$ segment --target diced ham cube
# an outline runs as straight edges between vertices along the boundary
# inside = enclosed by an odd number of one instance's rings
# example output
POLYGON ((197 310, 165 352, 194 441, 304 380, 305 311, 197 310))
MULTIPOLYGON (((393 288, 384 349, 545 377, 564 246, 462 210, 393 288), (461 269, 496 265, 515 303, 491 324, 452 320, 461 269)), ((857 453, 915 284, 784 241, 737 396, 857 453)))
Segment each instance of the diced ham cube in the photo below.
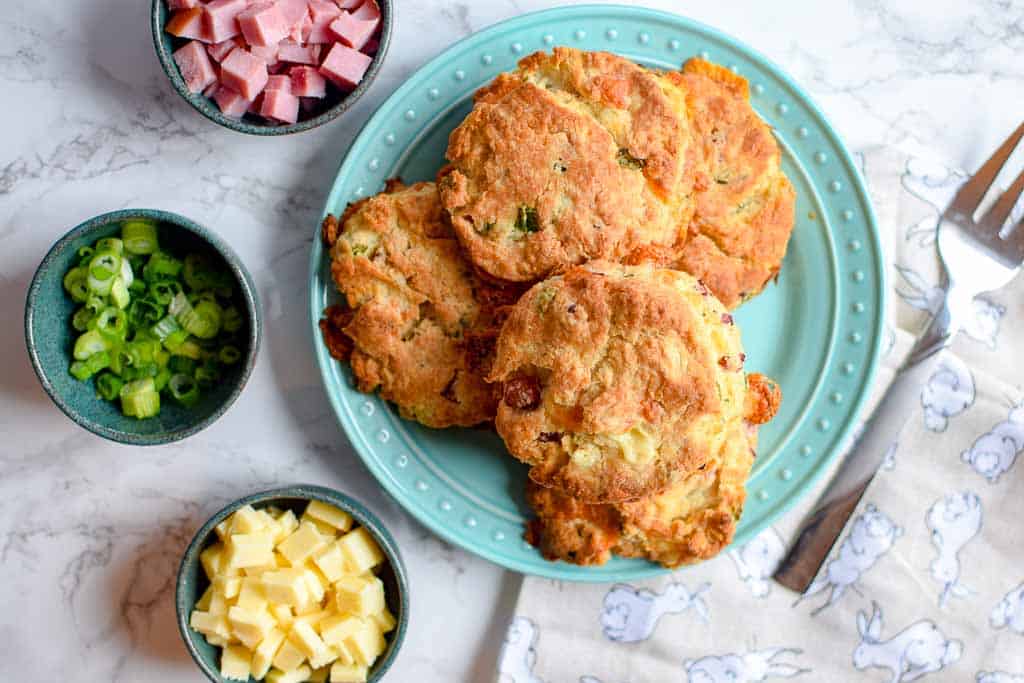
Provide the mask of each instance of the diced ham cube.
POLYGON ((213 98, 224 115, 235 118, 240 118, 249 110, 250 102, 235 91, 227 87, 221 86, 214 95, 213 98))
POLYGON ((217 77, 204 46, 198 41, 193 40, 173 53, 173 57, 188 88, 191 93, 199 93, 206 89, 210 84, 216 81, 217 77))
POLYGON ((308 0, 309 15, 314 25, 328 23, 341 14, 341 9, 335 4, 326 0, 308 0))
POLYGON ((319 63, 319 58, 321 46, 316 44, 306 45, 300 45, 286 42, 282 42, 279 47, 278 56, 279 61, 301 64, 315 65, 319 63))
POLYGON ((363 53, 372 56, 374 56, 377 52, 379 48, 379 41, 375 38, 371 38, 361 50, 363 53))
POLYGON ((200 8, 192 8, 174 12, 164 27, 166 32, 177 37, 196 40, 201 39, 205 36, 203 28, 203 10, 200 8))
POLYGON ((326 96, 326 80, 315 68, 307 66, 294 67, 290 70, 291 86, 291 90, 292 94, 305 98, 322 98, 326 96))
POLYGON ((239 93, 248 100, 253 101, 265 87, 268 79, 267 66, 265 62, 239 47, 231 52, 221 65, 221 79, 223 84, 239 93))
POLYGON ((167 8, 172 11, 196 8, 199 4, 199 0, 167 0, 167 8))
POLYGON ((206 46, 207 51, 213 60, 219 63, 223 61, 233 49, 240 46, 242 42, 235 38, 218 43, 210 44, 206 46))
POLYGON ((268 46, 275 45, 288 35, 290 26, 278 5, 270 2, 264 2, 252 5, 244 11, 238 14, 238 22, 240 30, 248 43, 252 46, 268 46))
POLYGON ((345 10, 351 11, 359 7, 363 0, 334 0, 337 5, 340 9, 345 10))
POLYGON ((328 44, 336 42, 336 37, 329 27, 330 21, 319 24, 314 23, 311 27, 309 33, 305 38, 304 42, 312 44, 328 44))
POLYGON ((264 96, 262 92, 256 99, 249 103, 247 110, 247 113, 255 114, 258 115, 262 106, 264 96))
POLYGON ((378 21, 381 17, 381 12, 376 0, 364 0, 360 6, 356 10, 352 12, 352 16, 357 19, 365 21, 378 21))
POLYGON ((250 53, 264 61, 269 66, 276 64, 278 60, 278 46, 276 44, 269 46, 251 46, 249 49, 250 53))
POLYGON ((271 75, 263 92, 268 92, 274 90, 282 90, 291 93, 291 79, 289 75, 271 75))
POLYGON ((355 87, 362 79, 372 60, 369 56, 336 42, 320 66, 320 73, 344 90, 349 90, 355 87))
POLYGON ((307 12, 298 23, 293 26, 289 34, 288 38, 299 45, 308 42, 308 38, 312 29, 312 21, 307 12))
POLYGON ((307 0, 278 0, 278 6, 286 21, 290 28, 301 21, 307 16, 308 10, 308 5, 307 0))
POLYGON ((264 98, 260 111, 261 115, 280 123, 288 124, 295 123, 298 117, 299 99, 289 92, 282 90, 269 90, 264 92, 264 98))
POLYGON ((379 20, 365 21, 357 19, 347 12, 342 12, 329 26, 330 30, 341 43, 357 50, 361 50, 371 38, 379 24, 379 20))
POLYGON ((219 80, 215 79, 213 83, 212 83, 203 90, 203 96, 208 98, 212 97, 220 87, 219 80))
POLYGON ((238 15, 247 8, 247 0, 213 0, 204 6, 204 29, 210 42, 218 43, 240 34, 241 32, 238 23, 238 15))

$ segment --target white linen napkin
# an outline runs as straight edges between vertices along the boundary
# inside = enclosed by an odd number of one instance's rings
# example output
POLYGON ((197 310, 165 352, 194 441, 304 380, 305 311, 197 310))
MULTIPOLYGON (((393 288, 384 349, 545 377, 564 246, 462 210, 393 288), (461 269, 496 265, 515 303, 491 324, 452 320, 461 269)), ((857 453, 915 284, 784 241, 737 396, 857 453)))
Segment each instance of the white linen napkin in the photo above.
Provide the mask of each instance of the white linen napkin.
MULTIPOLYGON (((920 401, 830 557, 807 593, 801 597, 774 583, 770 576, 829 476, 784 517, 753 540, 706 563, 634 585, 579 585, 526 576, 496 669, 500 683, 599 683, 764 681, 768 679, 898 681, 975 681, 979 683, 1024 683, 1024 463, 1024 392, 1024 362, 1014 356, 1024 345, 1024 282, 1020 277, 1005 290, 978 298, 973 318, 924 388, 920 401)), ((870 149, 858 154, 889 249, 893 295, 889 313, 893 327, 874 391, 877 398, 938 302, 938 263, 933 241, 936 218, 966 174, 929 160, 919 145, 907 140, 900 146, 870 149)))

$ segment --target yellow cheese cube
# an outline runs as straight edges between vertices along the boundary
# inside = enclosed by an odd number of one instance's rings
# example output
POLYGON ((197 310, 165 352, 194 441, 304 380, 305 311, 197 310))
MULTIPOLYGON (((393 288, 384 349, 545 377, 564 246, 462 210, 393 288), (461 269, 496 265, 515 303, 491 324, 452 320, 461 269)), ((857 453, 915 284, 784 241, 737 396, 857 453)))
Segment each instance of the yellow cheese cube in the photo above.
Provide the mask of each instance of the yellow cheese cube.
POLYGON ((339 612, 355 614, 365 618, 386 608, 383 584, 378 577, 368 578, 345 576, 334 584, 336 605, 339 612))
POLYGON ((345 640, 351 635, 363 628, 363 620, 355 616, 338 614, 326 618, 320 621, 319 628, 321 636, 325 643, 332 646, 343 645, 345 640))
POLYGON ((232 534, 225 547, 226 553, 226 567, 236 569, 273 564, 273 533, 263 530, 254 532, 245 534, 232 534))
POLYGON ((284 630, 288 630, 294 618, 294 615, 290 606, 278 603, 271 606, 270 610, 272 615, 274 616, 280 627, 284 630))
POLYGON ((223 593, 214 591, 210 603, 208 611, 212 614, 218 615, 222 615, 227 613, 229 605, 229 601, 224 597, 223 593))
POLYGON ((277 570, 278 566, 272 557, 271 560, 268 564, 251 567, 245 567, 242 571, 245 576, 257 578, 263 576, 261 575, 267 571, 277 570))
POLYGON ((366 666, 370 666, 379 654, 386 650, 386 641, 375 623, 365 620, 361 629, 348 636, 345 641, 345 645, 357 662, 366 666))
POLYGON ((228 536, 230 535, 231 521, 231 517, 229 516, 216 525, 214 530, 220 541, 226 541, 228 536))
POLYGON ((214 635, 207 635, 203 637, 211 646, 218 647, 223 647, 228 645, 232 642, 228 639, 224 638, 214 635))
POLYGON ((288 637, 310 659, 312 665, 314 660, 321 659, 327 649, 327 645, 323 641, 311 625, 297 618, 292 626, 292 629, 288 637))
POLYGON ((238 577, 233 577, 222 575, 218 575, 213 581, 212 585, 215 591, 221 594, 225 599, 229 600, 238 596, 241 586, 242 579, 238 577))
POLYGON ((324 666, 324 667, 314 670, 308 679, 309 683, 327 683, 330 669, 328 666, 324 666))
POLYGON ((232 520, 230 534, 248 534, 262 530, 266 527, 266 518, 250 505, 245 505, 237 510, 231 517, 232 520))
POLYGON ((376 542, 365 528, 361 527, 344 535, 337 541, 345 558, 349 571, 356 574, 362 574, 384 561, 384 555, 376 542))
POLYGON ((314 526, 320 534, 328 540, 333 539, 336 533, 336 529, 325 522, 311 517, 304 513, 299 519, 299 524, 310 524, 314 526))
POLYGON ((265 592, 270 601, 295 607, 306 605, 309 600, 309 586, 305 578, 305 570, 301 568, 288 568, 265 572, 261 577, 262 585, 265 592))
POLYGON ((279 648, 273 659, 273 666, 286 672, 297 668, 303 664, 306 659, 306 655, 290 638, 286 638, 282 643, 279 648))
POLYGON ((327 586, 331 585, 325 579, 321 580, 321 575, 319 571, 314 568, 306 568, 303 571, 303 577, 309 590, 310 595, 315 602, 319 604, 323 600, 327 586))
POLYGON ((285 631, 277 627, 273 627, 266 635, 253 652, 251 666, 251 674, 253 678, 258 679, 264 678, 270 670, 274 656, 285 638, 285 631))
POLYGON ((214 615, 206 612, 198 611, 193 611, 190 615, 190 627, 194 630, 206 636, 214 636, 224 639, 229 639, 231 635, 230 627, 226 618, 224 615, 214 615))
POLYGON ((290 510, 286 510, 277 516, 276 519, 280 527, 284 531, 286 535, 289 535, 297 529, 299 525, 298 521, 294 513, 290 510))
POLYGON ((200 560, 207 578, 212 582, 216 575, 220 573, 223 558, 224 546, 220 543, 215 543, 200 553, 200 560))
POLYGON ((371 618, 378 626, 382 633, 387 633, 393 630, 397 623, 395 618, 386 607, 382 611, 372 614, 371 618))
POLYGON ((345 561, 340 548, 337 543, 332 543, 313 556, 312 561, 324 576, 332 583, 341 578, 345 571, 345 561))
POLYGON ((330 675, 330 683, 364 683, 367 679, 368 667, 357 664, 346 664, 339 661, 334 663, 331 668, 330 675))
POLYGON ((271 670, 266 677, 266 683, 299 683, 307 681, 312 672, 309 667, 304 665, 288 671, 275 670, 271 670))
POLYGON ((254 649, 277 623, 267 611, 251 612, 243 607, 233 606, 228 610, 228 620, 233 633, 247 648, 254 649))
POLYGON ((332 612, 325 610, 317 610, 305 614, 299 615, 294 618, 293 623, 301 621, 309 625, 315 629, 318 629, 320 623, 325 619, 331 616, 332 612))
POLYGON ((327 542, 313 524, 303 523, 291 534, 277 545, 277 549, 289 562, 294 567, 301 567, 309 557, 326 546, 327 542))
POLYGON ((305 511, 304 515, 308 516, 321 521, 342 532, 348 531, 352 525, 352 518, 350 514, 330 504, 317 500, 311 500, 305 511))
POLYGON ((211 602, 213 594, 213 585, 209 585, 195 606, 195 609, 204 612, 208 612, 211 602))
POLYGON ((235 604, 255 613, 268 608, 268 600, 262 582, 260 578, 246 577, 240 580, 240 589, 235 604))
POLYGON ((221 656, 220 672, 222 677, 233 680, 248 681, 250 670, 250 666, 252 655, 250 651, 245 647, 236 645, 223 648, 221 656))

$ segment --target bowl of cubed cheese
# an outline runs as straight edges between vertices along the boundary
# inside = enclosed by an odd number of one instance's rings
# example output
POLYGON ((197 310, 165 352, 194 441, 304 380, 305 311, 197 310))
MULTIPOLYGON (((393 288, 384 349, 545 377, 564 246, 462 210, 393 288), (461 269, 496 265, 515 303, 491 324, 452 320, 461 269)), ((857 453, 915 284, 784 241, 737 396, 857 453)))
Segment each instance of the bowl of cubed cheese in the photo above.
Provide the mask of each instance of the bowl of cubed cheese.
POLYGON ((252 494, 223 508, 198 531, 186 551, 179 569, 176 591, 177 621, 187 649, 207 678, 214 683, 234 681, 362 683, 381 680, 394 661, 407 629, 409 603, 406 571, 394 539, 372 512, 347 495, 321 486, 299 485, 252 494))
POLYGON ((354 104, 373 82, 387 53, 393 25, 393 0, 152 0, 152 28, 154 44, 162 66, 176 91, 204 116, 232 130, 255 135, 280 135, 306 131, 337 118, 354 104))

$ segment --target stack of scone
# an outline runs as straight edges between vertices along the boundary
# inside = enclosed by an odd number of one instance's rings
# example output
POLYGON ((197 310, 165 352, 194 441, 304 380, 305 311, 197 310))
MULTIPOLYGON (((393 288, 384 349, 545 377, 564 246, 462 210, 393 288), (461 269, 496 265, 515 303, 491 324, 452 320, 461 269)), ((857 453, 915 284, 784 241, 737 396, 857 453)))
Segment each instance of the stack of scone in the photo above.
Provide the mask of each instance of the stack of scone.
POLYGON ((744 371, 745 354, 730 310, 759 293, 779 271, 794 222, 794 193, 780 166, 779 148, 768 126, 752 111, 745 79, 704 60, 691 60, 678 72, 654 72, 615 55, 556 48, 553 54, 535 53, 476 93, 474 109, 449 137, 448 162, 434 183, 390 184, 383 193, 350 205, 339 219, 329 215, 322 229, 344 304, 329 308, 320 326, 333 356, 349 362, 360 391, 378 392, 406 417, 436 428, 493 423, 511 455, 530 466, 527 499, 537 514, 525 535, 548 558, 583 564, 604 563, 611 554, 648 558, 669 567, 710 558, 731 541, 745 498, 744 486, 755 456, 757 426, 772 418, 782 395, 772 381, 744 371))

